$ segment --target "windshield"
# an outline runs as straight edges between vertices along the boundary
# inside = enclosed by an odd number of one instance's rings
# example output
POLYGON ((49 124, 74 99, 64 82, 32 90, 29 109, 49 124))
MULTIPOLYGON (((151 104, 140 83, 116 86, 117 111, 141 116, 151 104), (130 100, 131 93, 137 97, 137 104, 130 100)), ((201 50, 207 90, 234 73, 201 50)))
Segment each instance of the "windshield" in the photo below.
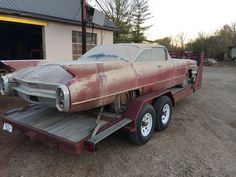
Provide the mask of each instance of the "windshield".
POLYGON ((90 50, 82 56, 79 60, 80 61, 126 61, 126 62, 130 61, 135 57, 138 52, 139 49, 135 46, 129 45, 107 45, 103 46, 98 46, 90 50))

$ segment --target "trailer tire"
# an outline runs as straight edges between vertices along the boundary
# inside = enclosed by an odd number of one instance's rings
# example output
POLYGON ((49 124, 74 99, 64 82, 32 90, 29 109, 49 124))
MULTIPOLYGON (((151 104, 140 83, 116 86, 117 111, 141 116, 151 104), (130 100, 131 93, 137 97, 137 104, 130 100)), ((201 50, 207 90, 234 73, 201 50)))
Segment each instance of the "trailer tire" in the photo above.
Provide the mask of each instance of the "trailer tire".
POLYGON ((129 134, 130 139, 134 144, 139 145, 143 145, 148 142, 151 138, 154 132, 156 123, 156 116, 155 111, 152 105, 148 104, 144 104, 140 112, 136 121, 136 126, 137 128, 135 132, 129 134))
POLYGON ((171 121, 172 114, 173 108, 171 99, 167 96, 162 96, 157 99, 156 100, 153 106, 155 110, 156 114, 156 123, 155 130, 160 131, 165 130, 169 125, 171 121))

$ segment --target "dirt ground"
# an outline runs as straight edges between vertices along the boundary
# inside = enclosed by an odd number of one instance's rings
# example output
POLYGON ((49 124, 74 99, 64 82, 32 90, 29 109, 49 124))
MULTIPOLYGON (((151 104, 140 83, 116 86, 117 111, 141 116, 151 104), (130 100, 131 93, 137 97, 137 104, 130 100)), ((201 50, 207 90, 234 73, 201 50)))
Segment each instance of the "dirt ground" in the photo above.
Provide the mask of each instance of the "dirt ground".
MULTIPOLYGON (((96 153, 85 152, 79 156, 74 156, 57 149, 49 147, 38 142, 33 142, 22 136, 9 134, 0 129, 0 176, 26 177, 39 176, 45 177, 50 176, 97 176, 108 177, 113 176, 130 177, 134 176, 187 177, 236 177, 236 65, 221 64, 216 67, 206 67, 204 70, 203 88, 198 92, 179 102, 175 108, 173 118, 170 127, 163 132, 154 134, 153 138, 146 145, 139 147, 131 144, 124 133, 118 132, 101 142, 96 153)), ((19 100, 12 98, 7 99, 0 97, 0 114, 9 108, 22 104, 19 100)))

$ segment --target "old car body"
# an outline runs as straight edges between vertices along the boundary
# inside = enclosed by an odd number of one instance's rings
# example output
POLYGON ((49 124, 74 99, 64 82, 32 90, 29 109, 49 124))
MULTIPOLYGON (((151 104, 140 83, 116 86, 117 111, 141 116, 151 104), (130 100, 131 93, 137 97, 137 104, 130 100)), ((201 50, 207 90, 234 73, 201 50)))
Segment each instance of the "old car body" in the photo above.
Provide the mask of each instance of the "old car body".
POLYGON ((73 112, 86 110, 100 106, 112 104, 116 102, 118 97, 126 93, 131 97, 148 93, 157 90, 170 88, 183 83, 190 72, 196 69, 196 62, 191 60, 183 60, 171 59, 165 47, 159 45, 139 44, 113 44, 111 45, 104 45, 98 46, 90 50, 77 61, 52 62, 39 63, 35 66, 24 64, 25 69, 16 69, 16 71, 1 78, 0 90, 2 95, 7 95, 11 93, 15 93, 28 102, 46 105, 52 107, 57 107, 58 111, 69 112, 73 112))

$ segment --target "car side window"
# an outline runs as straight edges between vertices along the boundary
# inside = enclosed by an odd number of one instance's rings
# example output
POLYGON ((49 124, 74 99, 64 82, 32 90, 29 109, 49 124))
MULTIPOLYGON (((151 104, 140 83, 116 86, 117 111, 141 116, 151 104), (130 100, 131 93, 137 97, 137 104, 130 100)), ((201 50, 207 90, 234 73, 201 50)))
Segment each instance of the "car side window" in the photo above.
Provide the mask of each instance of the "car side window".
POLYGON ((148 62, 153 61, 152 52, 152 50, 151 49, 147 49, 143 51, 136 57, 135 62, 148 62))
POLYGON ((165 49, 163 48, 154 48, 152 49, 153 55, 154 62, 155 61, 165 61, 167 59, 167 55, 165 49))

